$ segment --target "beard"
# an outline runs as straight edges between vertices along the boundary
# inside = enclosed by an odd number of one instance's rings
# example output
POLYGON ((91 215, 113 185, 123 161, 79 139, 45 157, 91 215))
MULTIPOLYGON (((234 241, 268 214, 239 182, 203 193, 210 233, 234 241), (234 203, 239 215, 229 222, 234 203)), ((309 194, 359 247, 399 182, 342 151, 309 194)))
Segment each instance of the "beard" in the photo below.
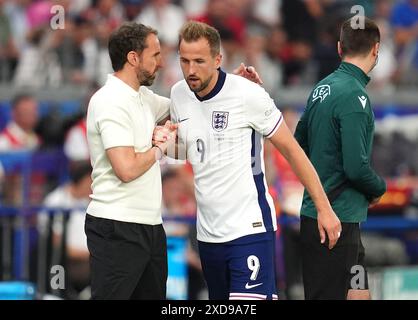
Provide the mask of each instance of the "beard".
POLYGON ((140 85, 147 86, 151 86, 153 83, 156 77, 156 72, 153 73, 153 74, 145 70, 139 70, 138 74, 137 72, 137 77, 140 84, 140 85))
MULTIPOLYGON (((191 91, 193 91, 195 93, 201 92, 207 88, 209 84, 212 79, 212 77, 210 77, 203 82, 201 80, 201 85, 198 87, 191 87, 193 86, 189 83, 190 79, 190 78, 187 78, 187 83, 191 91)), ((199 79, 197 78, 192 78, 194 80, 199 79)))

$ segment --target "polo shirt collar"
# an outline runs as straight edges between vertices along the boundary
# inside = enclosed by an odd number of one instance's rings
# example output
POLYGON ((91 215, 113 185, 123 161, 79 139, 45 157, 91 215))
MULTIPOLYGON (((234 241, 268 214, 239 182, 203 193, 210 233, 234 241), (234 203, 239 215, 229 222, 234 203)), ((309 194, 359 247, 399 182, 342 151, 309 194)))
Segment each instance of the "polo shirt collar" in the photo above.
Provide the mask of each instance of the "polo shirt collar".
POLYGON ((368 84, 371 79, 364 71, 355 65, 347 62, 342 62, 339 68, 342 71, 350 74, 356 78, 361 84, 364 88, 368 84))
POLYGON ((117 77, 113 74, 108 74, 106 84, 109 84, 118 88, 119 89, 124 91, 129 94, 133 97, 138 97, 139 95, 139 91, 134 90, 133 88, 117 77))

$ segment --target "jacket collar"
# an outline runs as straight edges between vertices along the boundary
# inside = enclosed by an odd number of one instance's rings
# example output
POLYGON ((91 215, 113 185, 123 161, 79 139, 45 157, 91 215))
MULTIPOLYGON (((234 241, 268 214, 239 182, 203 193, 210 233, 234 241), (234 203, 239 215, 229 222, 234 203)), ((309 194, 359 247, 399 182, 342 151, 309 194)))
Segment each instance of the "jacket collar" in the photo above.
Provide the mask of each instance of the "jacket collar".
POLYGON ((371 79, 365 72, 355 65, 347 62, 342 62, 339 67, 338 70, 349 74, 355 77, 361 84, 364 88, 368 84, 371 79))

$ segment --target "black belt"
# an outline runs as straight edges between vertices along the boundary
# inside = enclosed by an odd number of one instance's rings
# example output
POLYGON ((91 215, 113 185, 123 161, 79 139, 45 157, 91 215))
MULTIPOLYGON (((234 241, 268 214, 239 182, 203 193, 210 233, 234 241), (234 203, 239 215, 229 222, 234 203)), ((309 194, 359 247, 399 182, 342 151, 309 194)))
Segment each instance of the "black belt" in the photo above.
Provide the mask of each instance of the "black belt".
POLYGON ((327 196, 330 203, 331 203, 336 199, 337 199, 342 192, 350 186, 350 184, 349 180, 344 180, 344 181, 332 190, 327 193, 327 196))

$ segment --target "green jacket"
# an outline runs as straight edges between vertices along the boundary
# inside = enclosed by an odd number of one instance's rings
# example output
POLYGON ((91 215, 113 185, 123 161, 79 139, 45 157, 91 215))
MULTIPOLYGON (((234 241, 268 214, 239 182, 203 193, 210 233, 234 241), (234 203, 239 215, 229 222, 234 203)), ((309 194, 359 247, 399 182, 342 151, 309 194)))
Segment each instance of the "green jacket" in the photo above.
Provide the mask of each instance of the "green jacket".
MULTIPOLYGON (((374 130, 374 114, 365 88, 370 79, 361 69, 350 63, 342 62, 337 70, 318 83, 310 95, 304 112, 298 124, 295 134, 297 140, 308 156, 319 176, 326 193, 330 192, 345 182, 349 183, 347 188, 332 202, 333 209, 342 222, 360 222, 366 220, 369 202, 373 198, 383 195, 386 190, 385 181, 374 172, 370 165, 370 158, 372 149, 374 130)), ((318 217, 313 201, 305 190, 301 211, 301 214, 314 218, 318 217)))

